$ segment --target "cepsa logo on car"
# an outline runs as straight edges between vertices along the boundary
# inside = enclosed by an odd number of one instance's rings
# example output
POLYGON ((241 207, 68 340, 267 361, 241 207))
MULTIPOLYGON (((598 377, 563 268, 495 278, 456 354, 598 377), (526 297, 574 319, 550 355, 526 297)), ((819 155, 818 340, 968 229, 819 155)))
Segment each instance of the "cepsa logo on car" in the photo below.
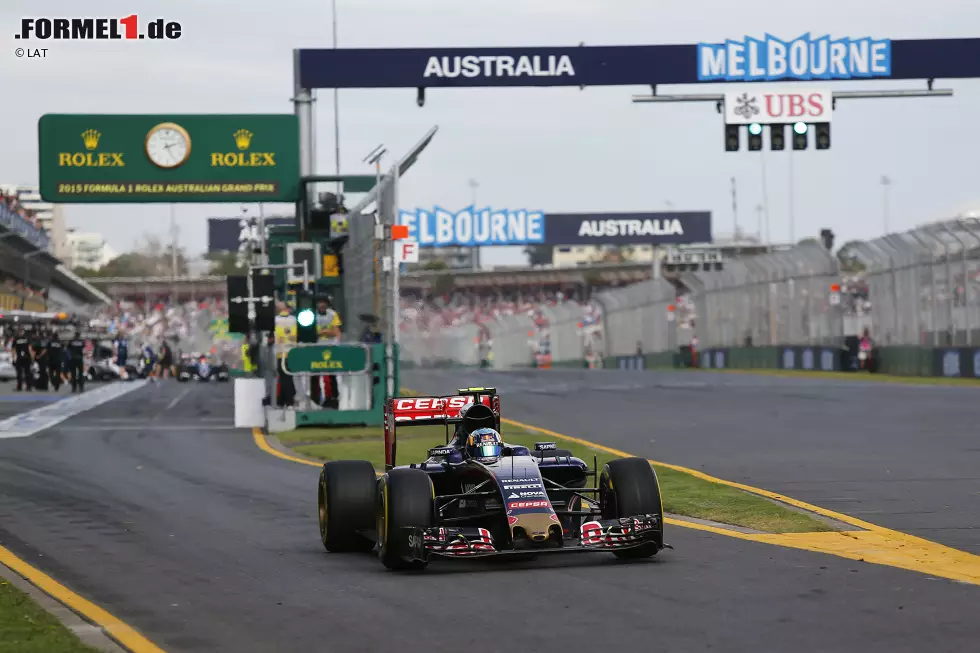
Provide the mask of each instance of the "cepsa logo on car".
POLYGON ((546 508, 550 506, 549 502, 545 500, 536 500, 534 501, 518 501, 510 502, 506 505, 509 510, 518 509, 541 508, 546 508))
POLYGON ((456 396, 445 399, 433 397, 413 398, 404 398, 396 400, 394 408, 398 411, 423 410, 430 410, 446 408, 445 407, 459 409, 473 402, 471 397, 456 396))
POLYGON ((137 40, 143 39, 160 40, 178 40, 182 34, 182 25, 178 22, 158 18, 141 21, 138 15, 134 14, 119 18, 109 18, 30 17, 21 19, 20 31, 14 34, 14 39, 31 40, 137 40))

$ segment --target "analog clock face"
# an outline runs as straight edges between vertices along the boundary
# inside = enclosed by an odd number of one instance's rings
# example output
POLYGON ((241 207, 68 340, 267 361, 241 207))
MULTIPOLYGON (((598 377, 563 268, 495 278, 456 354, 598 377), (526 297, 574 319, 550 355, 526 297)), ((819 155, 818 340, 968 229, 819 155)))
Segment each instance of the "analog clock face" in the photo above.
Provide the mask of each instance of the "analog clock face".
POLYGON ((146 138, 145 145, 146 154, 152 163, 162 168, 176 168, 185 162, 189 156, 191 148, 190 136, 183 128, 173 123, 164 123, 151 129, 146 138))

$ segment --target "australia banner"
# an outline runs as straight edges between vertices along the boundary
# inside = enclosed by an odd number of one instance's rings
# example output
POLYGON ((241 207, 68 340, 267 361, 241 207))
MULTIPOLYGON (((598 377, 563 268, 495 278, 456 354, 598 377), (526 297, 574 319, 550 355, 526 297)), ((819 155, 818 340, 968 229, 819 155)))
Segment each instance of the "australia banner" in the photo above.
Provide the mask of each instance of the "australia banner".
POLYGON ((712 242, 710 212, 638 212, 634 213, 550 213, 546 215, 545 225, 546 233, 545 243, 552 245, 568 245, 693 244, 704 244, 712 242))

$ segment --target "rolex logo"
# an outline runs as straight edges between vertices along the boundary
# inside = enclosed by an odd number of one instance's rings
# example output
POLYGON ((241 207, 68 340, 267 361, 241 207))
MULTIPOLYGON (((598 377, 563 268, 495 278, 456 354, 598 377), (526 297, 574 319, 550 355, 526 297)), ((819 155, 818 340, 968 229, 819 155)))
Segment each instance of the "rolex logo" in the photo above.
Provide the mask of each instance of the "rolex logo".
POLYGON ((91 151, 96 149, 102 134, 94 129, 89 129, 81 134, 85 148, 91 151))
POLYGON ((325 361, 329 361, 331 359, 332 355, 331 351, 329 350, 325 350, 322 355, 322 359, 325 361))
POLYGON ((211 167, 276 167, 275 152, 261 152, 249 151, 254 133, 243 128, 234 132, 233 137, 238 151, 222 152, 211 152, 211 167))
POLYGON ((240 129, 234 133, 235 143, 239 150, 247 150, 249 147, 254 134, 246 129, 240 129))
POLYGON ((125 167, 124 152, 95 152, 99 145, 102 134, 97 129, 89 129, 80 134, 86 151, 64 152, 58 152, 58 167, 67 167, 89 168, 94 167, 125 167))

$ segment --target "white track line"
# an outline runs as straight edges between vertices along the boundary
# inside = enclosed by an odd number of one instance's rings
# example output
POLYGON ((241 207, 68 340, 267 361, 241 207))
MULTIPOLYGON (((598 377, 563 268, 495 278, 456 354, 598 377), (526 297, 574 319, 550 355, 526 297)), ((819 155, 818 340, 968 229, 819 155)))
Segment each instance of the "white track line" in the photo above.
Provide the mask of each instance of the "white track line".
POLYGON ((72 395, 39 408, 16 415, 0 422, 0 439, 9 438, 27 437, 58 424, 75 415, 87 411, 145 386, 148 381, 140 380, 138 381, 108 384, 77 395, 72 395))
POLYGON ((154 419, 158 419, 165 413, 171 409, 190 392, 191 388, 188 387, 170 402, 167 407, 162 410, 154 419))

